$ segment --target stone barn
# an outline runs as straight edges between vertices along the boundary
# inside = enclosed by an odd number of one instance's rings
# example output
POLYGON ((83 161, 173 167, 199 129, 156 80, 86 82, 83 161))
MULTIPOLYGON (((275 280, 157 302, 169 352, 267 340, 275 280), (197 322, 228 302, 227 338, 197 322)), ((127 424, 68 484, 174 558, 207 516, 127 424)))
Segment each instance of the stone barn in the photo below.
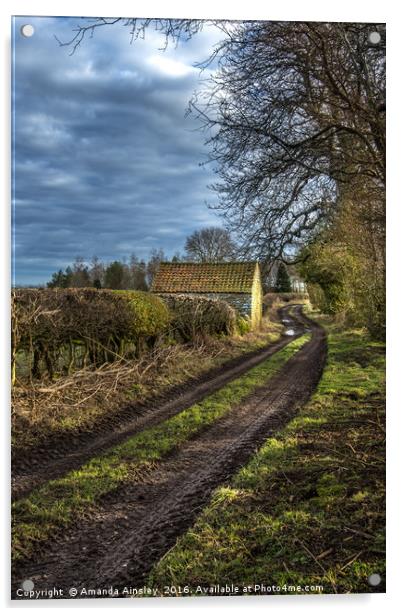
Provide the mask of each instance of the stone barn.
POLYGON ((260 326, 262 315, 262 291, 260 267, 257 262, 198 263, 186 262, 162 262, 152 282, 151 291, 158 294, 182 294, 197 295, 224 300, 234 308, 240 315, 249 317, 253 328, 260 326))

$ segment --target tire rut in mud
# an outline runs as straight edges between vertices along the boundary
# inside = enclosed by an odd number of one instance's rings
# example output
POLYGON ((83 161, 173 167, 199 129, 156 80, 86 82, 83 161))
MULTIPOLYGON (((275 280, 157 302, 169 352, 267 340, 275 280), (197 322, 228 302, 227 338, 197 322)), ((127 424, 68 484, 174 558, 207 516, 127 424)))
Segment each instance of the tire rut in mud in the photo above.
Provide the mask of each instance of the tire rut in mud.
POLYGON ((280 372, 212 426, 187 442, 173 454, 160 463, 144 478, 118 488, 100 503, 96 513, 92 519, 80 521, 44 551, 43 555, 35 561, 16 568, 13 575, 15 590, 23 579, 32 579, 37 589, 54 587, 63 588, 67 592, 70 587, 105 588, 111 585, 118 589, 126 585, 139 587, 145 583, 151 567, 174 545, 177 538, 189 528, 210 498, 212 491, 231 477, 269 437, 289 421, 309 398, 321 376, 326 357, 326 339, 324 330, 305 317, 301 318, 312 331, 312 339, 286 363, 280 372))
POLYGON ((221 366, 179 387, 175 387, 164 397, 149 400, 144 404, 128 407, 119 415, 114 415, 111 422, 104 422, 95 433, 85 433, 79 436, 65 436, 61 442, 50 443, 44 448, 35 449, 12 463, 12 500, 24 497, 36 487, 51 479, 55 479, 64 475, 69 471, 78 468, 91 458, 120 443, 141 431, 164 421, 195 404, 279 351, 291 341, 304 333, 304 326, 299 315, 299 308, 291 304, 279 310, 280 320, 295 332, 295 336, 283 336, 278 341, 258 350, 233 359, 221 366), (289 314, 292 307, 297 311, 294 315, 289 314))

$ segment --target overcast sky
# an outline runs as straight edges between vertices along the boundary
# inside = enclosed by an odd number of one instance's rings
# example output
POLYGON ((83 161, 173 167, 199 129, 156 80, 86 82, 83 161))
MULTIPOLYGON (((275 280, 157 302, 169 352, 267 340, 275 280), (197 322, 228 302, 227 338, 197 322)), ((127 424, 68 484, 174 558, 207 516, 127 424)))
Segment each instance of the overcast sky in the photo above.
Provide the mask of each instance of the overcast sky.
POLYGON ((55 39, 68 40, 80 18, 16 18, 15 25, 14 68, 14 284, 41 284, 50 279, 51 273, 70 264, 78 254, 89 261, 94 254, 108 262, 134 254, 146 259, 152 249, 163 248, 168 256, 183 250, 185 238, 195 230, 221 221, 204 203, 214 203, 214 193, 206 187, 215 179, 209 166, 199 166, 206 158, 205 135, 194 128, 198 125, 193 117, 185 117, 186 107, 193 92, 205 78, 193 64, 208 57, 214 44, 220 37, 216 31, 205 30, 190 41, 161 52, 161 35, 149 30, 145 38, 130 45, 129 29, 121 26, 100 28, 71 57, 69 48, 59 46, 55 39), (20 26, 27 23, 32 24, 36 31, 30 39, 20 36, 20 26))

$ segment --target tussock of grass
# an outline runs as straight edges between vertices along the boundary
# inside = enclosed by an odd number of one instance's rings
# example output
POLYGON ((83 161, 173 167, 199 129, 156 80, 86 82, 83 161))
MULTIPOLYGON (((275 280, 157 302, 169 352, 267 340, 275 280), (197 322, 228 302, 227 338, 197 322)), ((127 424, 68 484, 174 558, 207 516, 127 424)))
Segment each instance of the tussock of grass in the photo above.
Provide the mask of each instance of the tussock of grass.
POLYGON ((304 345, 309 338, 309 334, 293 341, 276 354, 199 403, 192 406, 168 420, 129 439, 120 445, 111 449, 103 455, 92 459, 78 470, 69 473, 63 478, 51 481, 31 493, 27 498, 17 501, 13 507, 14 528, 13 533, 13 556, 15 560, 30 557, 39 544, 53 536, 63 527, 69 524, 76 516, 88 513, 98 498, 114 489, 124 482, 132 481, 153 464, 196 433, 200 429, 210 425, 253 392, 256 388, 262 385, 282 367, 286 361, 304 345))
POLYGON ((235 584, 242 586, 265 581, 271 585, 319 585, 327 593, 377 592, 384 590, 384 584, 371 588, 366 580, 372 572, 385 576, 384 545, 385 522, 384 449, 384 348, 369 341, 362 331, 340 332, 330 331, 328 364, 317 392, 296 418, 274 437, 269 439, 254 457, 227 485, 216 490, 210 504, 202 513, 195 524, 154 568, 147 583, 155 587, 189 585, 235 584))

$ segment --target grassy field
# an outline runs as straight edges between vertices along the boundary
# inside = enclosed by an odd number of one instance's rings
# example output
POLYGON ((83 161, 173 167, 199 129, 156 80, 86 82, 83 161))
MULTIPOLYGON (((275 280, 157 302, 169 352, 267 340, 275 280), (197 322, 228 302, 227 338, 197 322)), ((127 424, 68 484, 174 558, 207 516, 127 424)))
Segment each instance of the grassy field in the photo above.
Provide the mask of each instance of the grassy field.
POLYGON ((307 406, 274 438, 270 438, 248 464, 226 485, 215 491, 209 505, 200 516, 195 524, 154 568, 147 583, 152 587, 173 586, 177 588, 187 586, 194 592, 197 586, 234 584, 240 587, 264 583, 278 594, 315 592, 336 593, 352 593, 383 592, 385 588, 385 407, 384 381, 385 364, 383 344, 370 341, 363 331, 340 331, 328 320, 320 319, 329 331, 329 349, 328 362, 318 389, 307 406), (382 582, 377 586, 370 586, 367 581, 372 573, 380 574, 382 582))
POLYGON ((90 515, 91 507, 95 507, 98 499, 123 483, 135 479, 170 452, 189 438, 227 413, 257 388, 262 385, 282 367, 286 361, 304 345, 310 336, 308 334, 293 341, 277 353, 245 374, 203 400, 155 427, 145 430, 102 455, 91 459, 87 464, 59 479, 50 481, 32 492, 29 496, 13 503, 13 559, 17 560, 31 557, 43 542, 60 533, 60 531, 83 514, 90 515))

